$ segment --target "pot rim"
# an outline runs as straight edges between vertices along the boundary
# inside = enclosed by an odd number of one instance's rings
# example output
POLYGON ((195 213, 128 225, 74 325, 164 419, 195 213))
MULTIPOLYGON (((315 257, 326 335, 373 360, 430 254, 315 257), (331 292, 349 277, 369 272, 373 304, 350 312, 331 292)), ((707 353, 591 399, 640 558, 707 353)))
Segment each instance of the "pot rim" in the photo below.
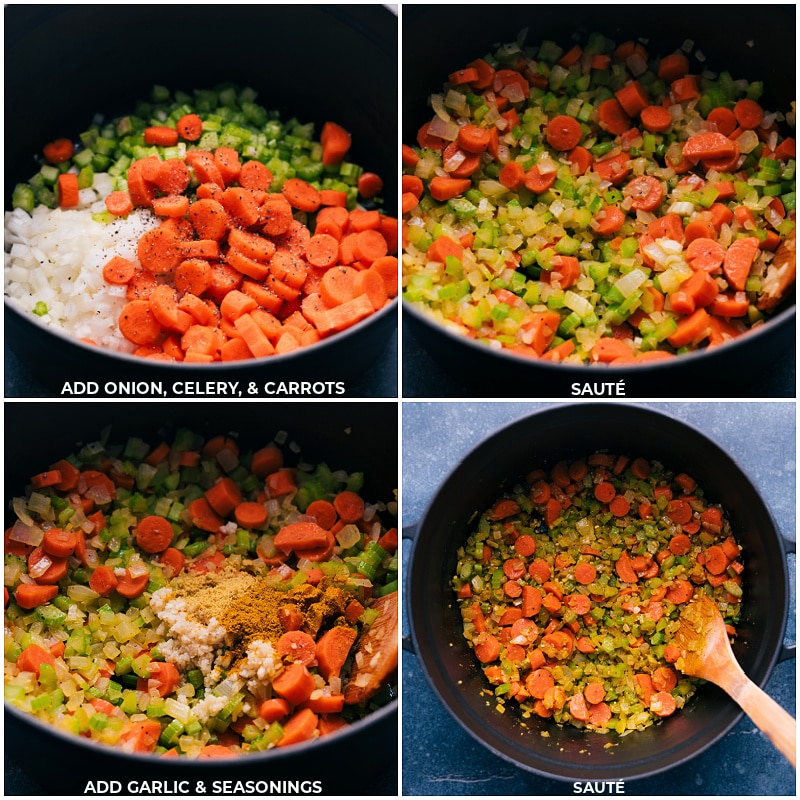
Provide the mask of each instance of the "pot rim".
MULTIPOLYGON (((484 726, 467 724, 465 717, 477 717, 472 708, 464 704, 457 707, 445 699, 440 682, 449 687, 448 678, 434 679, 429 661, 440 667, 442 647, 438 641, 426 640, 427 649, 420 646, 419 610, 415 608, 415 597, 420 591, 412 585, 418 560, 420 533, 437 505, 445 488, 458 478, 457 474, 470 459, 475 459, 484 448, 516 427, 530 426, 533 420, 575 410, 578 404, 562 402, 536 410, 500 425, 462 453, 434 490, 419 519, 405 526, 413 530, 411 550, 405 575, 410 643, 410 649, 414 654, 429 687, 453 720, 479 744, 496 756, 524 771, 558 781, 584 780, 596 765, 582 765, 553 758, 551 754, 535 751, 535 763, 527 763, 517 759, 502 746, 495 746, 494 740, 505 746, 509 741, 484 726)), ((784 556, 779 565, 784 587, 781 607, 774 609, 781 612, 780 639, 761 659, 762 677, 756 683, 764 687, 785 650, 784 642, 788 621, 790 587, 785 542, 770 508, 765 502, 759 489, 735 457, 694 425, 659 409, 654 409, 640 403, 618 403, 598 401, 579 404, 579 410, 617 411, 630 412, 652 419, 663 419, 699 437, 726 457, 759 499, 777 545, 784 556)), ((711 683, 703 691, 719 694, 720 706, 715 723, 697 731, 674 747, 675 755, 670 755, 671 751, 654 752, 651 757, 617 762, 613 779, 639 780, 663 773, 690 761, 716 744, 745 716, 743 710, 723 692, 711 683), (705 731, 715 729, 710 738, 705 731), (687 750, 687 745, 693 743, 695 748, 687 750), (648 766, 649 760, 658 762, 648 766)), ((605 736, 584 731, 583 736, 605 736)), ((603 779, 612 777, 602 767, 603 779)))
MULTIPOLYGON (((390 303, 354 325, 314 344, 288 353, 239 361, 204 364, 177 362, 166 362, 141 358, 134 355, 88 344, 63 331, 60 327, 47 325, 31 318, 14 304, 10 298, 4 297, 5 313, 17 317, 21 324, 33 326, 45 335, 53 335, 66 345, 93 357, 141 368, 146 367, 154 372, 171 373, 208 371, 210 377, 219 372, 247 372, 254 369, 290 367, 303 362, 313 356, 320 355, 345 342, 366 333, 368 329, 385 321, 394 314, 396 320, 399 301, 396 296, 390 303)), ((15 349, 14 342, 9 340, 10 348, 15 349)), ((6 328, 10 322, 6 319, 6 328)))
POLYGON ((337 741, 341 743, 346 738, 359 737, 364 730, 397 716, 399 699, 395 698, 385 705, 329 737, 322 737, 283 749, 275 748, 261 752, 244 754, 233 759, 172 760, 149 754, 128 752, 65 732, 11 705, 4 699, 4 712, 11 715, 21 725, 32 728, 45 737, 55 737, 55 741, 73 745, 91 755, 147 765, 157 764, 166 771, 171 767, 215 771, 243 761, 249 764, 261 764, 266 765, 276 762, 285 763, 305 754, 310 754, 337 741))
POLYGON ((796 316, 796 305, 792 303, 762 325, 719 347, 695 351, 670 358, 646 362, 641 364, 609 365, 564 364, 542 359, 533 360, 501 350, 496 350, 451 330, 431 317, 427 311, 419 308, 408 301, 402 300, 402 316, 408 315, 411 321, 436 337, 438 341, 448 343, 452 346, 463 351, 460 355, 467 358, 469 354, 493 359, 499 364, 503 363, 510 369, 523 370, 527 372, 548 372, 555 376, 580 379, 619 377, 659 376, 715 361, 722 357, 734 356, 736 347, 740 353, 743 348, 751 349, 757 339, 772 335, 778 328, 787 328, 794 323, 796 316))

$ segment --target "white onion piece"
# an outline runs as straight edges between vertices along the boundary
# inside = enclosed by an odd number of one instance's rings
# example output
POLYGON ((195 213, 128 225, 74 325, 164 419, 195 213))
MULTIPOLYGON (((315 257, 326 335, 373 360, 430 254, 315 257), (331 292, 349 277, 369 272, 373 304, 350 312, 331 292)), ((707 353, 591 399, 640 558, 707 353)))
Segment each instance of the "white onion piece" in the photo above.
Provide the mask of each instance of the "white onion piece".
POLYGON ((31 566, 29 568, 28 574, 35 579, 40 577, 45 574, 52 565, 53 562, 49 556, 45 554, 40 560, 31 566))
POLYGON ((15 497, 12 502, 12 507, 18 519, 27 525, 33 525, 34 521, 28 513, 27 503, 25 498, 15 497))
POLYGON ((8 535, 10 540, 35 547, 41 544, 44 534, 44 530, 36 525, 27 525, 18 519, 12 527, 8 535))

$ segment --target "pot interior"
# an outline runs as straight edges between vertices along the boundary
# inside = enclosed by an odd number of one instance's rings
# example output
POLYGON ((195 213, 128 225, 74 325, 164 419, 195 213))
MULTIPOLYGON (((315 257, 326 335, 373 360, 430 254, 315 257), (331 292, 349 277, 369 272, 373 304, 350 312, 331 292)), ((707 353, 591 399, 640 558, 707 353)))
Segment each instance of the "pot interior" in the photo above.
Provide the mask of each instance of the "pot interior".
POLYGON ((644 41, 651 56, 675 51, 689 41, 694 43, 693 52, 702 54, 704 62, 692 61, 696 69, 729 70, 733 78, 764 81, 763 103, 772 110, 789 111, 794 98, 795 6, 765 5, 746 27, 733 15, 722 15, 712 6, 670 6, 669 12, 654 16, 651 8, 645 5, 605 6, 582 5, 578 14, 568 7, 549 5, 536 6, 535 12, 527 5, 505 5, 502 14, 490 13, 484 5, 465 6, 456 15, 445 5, 410 5, 403 8, 403 42, 407 54, 425 52, 425 58, 406 59, 403 72, 403 140, 410 144, 414 142, 416 131, 432 114, 426 100, 432 92, 439 91, 447 76, 470 61, 484 55, 497 45, 515 41, 523 33, 526 44, 534 46, 548 39, 565 48, 576 38, 583 44, 590 33, 598 32, 618 43, 631 39, 644 41), (686 18, 692 18, 691 32, 687 33, 686 18))
MULTIPOLYGON (((643 40, 651 56, 674 52, 690 40, 693 44, 690 60, 693 70, 729 71, 733 78, 764 82, 763 106, 773 111, 790 112, 795 98, 795 6, 765 5, 746 27, 733 15, 720 16, 714 6, 673 6, 656 16, 649 5, 602 6, 582 5, 577 12, 569 6, 537 5, 535 9, 525 4, 503 6, 503 14, 495 14, 485 5, 463 6, 456 15, 446 5, 411 5, 403 8, 403 41, 405 52, 402 94, 402 141, 413 146, 419 127, 433 116, 427 97, 440 90, 448 75, 503 44, 524 35, 527 46, 550 40, 567 49, 574 39, 584 44, 590 33, 597 32, 616 42, 643 40), (690 33, 684 22, 692 18, 690 33)), ((766 325, 722 347, 629 368, 610 367, 587 374, 584 366, 551 364, 491 351, 482 345, 442 327, 439 323, 406 304, 404 312, 421 344, 441 366, 472 391, 485 393, 487 371, 496 381, 505 381, 513 370, 516 386, 523 386, 515 396, 528 396, 539 388, 532 382, 543 378, 556 387, 555 396, 570 396, 571 380, 628 380, 638 397, 661 396, 666 381, 680 375, 687 377, 686 390, 700 396, 709 396, 709 371, 729 389, 744 390, 746 377, 780 360, 793 361, 795 293, 790 293, 766 325), (464 359, 474 360, 474 370, 466 371, 460 368, 464 359)))
MULTIPOLYGON (((397 410, 395 404, 379 403, 196 403, 46 403, 5 405, 6 446, 5 488, 7 500, 22 493, 30 476, 73 451, 77 443, 95 442, 109 425, 109 442, 124 445, 128 436, 137 436, 153 443, 183 427, 204 435, 237 434, 243 448, 264 446, 283 431, 299 449, 294 456, 288 446, 283 447, 288 466, 303 460, 313 463, 325 461, 330 468, 365 472, 364 497, 392 500, 397 484, 397 410)), ((355 752, 364 753, 367 780, 396 769, 398 725, 396 700, 340 733, 301 745, 230 759, 189 762, 183 759, 161 759, 124 752, 60 732, 16 709, 6 707, 6 754, 9 764, 20 765, 34 780, 57 793, 81 795, 88 779, 190 778, 320 780, 325 794, 353 793, 352 777, 342 763, 355 752), (62 768, 41 771, 42 746, 62 768)))
POLYGON ((36 170, 33 157, 47 141, 64 136, 78 136, 99 112, 105 116, 130 113, 136 101, 148 99, 154 84, 187 91, 209 88, 228 82, 257 89, 257 101, 269 110, 280 110, 282 118, 314 123, 317 134, 326 120, 335 120, 349 129, 353 136, 352 158, 383 177, 386 209, 396 208, 397 54, 397 18, 382 6, 301 5, 195 6, 189 15, 181 5, 161 5, 156 19, 136 5, 107 6, 15 6, 5 9, 5 64, 25 64, 6 88, 5 109, 18 123, 6 132, 6 197, 16 181, 28 179, 36 170), (176 52, 176 42, 235 42, 235 54, 221 65, 217 58, 203 56, 201 51, 176 52), (102 64, 132 65, 121 73, 102 64), (47 86, 47 102, 38 101, 47 86), (298 59, 298 46, 309 56, 298 59), (329 91, 329 81, 339 88, 329 91))
POLYGON ((772 516, 748 478, 725 452, 696 430, 676 420, 646 409, 602 404, 552 408, 512 423, 486 440, 461 461, 440 488, 421 520, 410 562, 408 598, 414 646, 428 680, 447 709, 463 728, 496 754, 534 772, 560 779, 629 779, 653 774, 685 761, 712 744, 736 723, 742 712, 714 685, 703 685, 684 710, 652 727, 623 737, 580 731, 569 726, 561 728, 538 718, 523 720, 507 706, 506 714, 495 713, 479 694, 486 682, 462 634, 461 615, 449 585, 456 568, 456 550, 466 539, 474 516, 493 503, 507 485, 534 468, 552 466, 557 460, 587 455, 599 449, 656 459, 675 471, 685 471, 694 477, 712 502, 720 502, 728 513, 734 532, 744 549, 744 606, 734 650, 744 670, 757 683, 765 682, 776 660, 782 641, 788 605, 788 580, 783 552, 772 516))
MULTIPOLYGON (((288 119, 314 123, 317 137, 326 120, 338 121, 352 133, 353 145, 348 158, 383 177, 383 211, 394 216, 397 211, 397 17, 381 5, 253 5, 229 7, 198 5, 188 14, 182 5, 160 5, 156 19, 137 5, 90 6, 15 6, 5 8, 5 64, 26 64, 5 87, 5 111, 17 123, 6 130, 4 189, 8 208, 15 183, 29 180, 40 167, 34 157, 48 141, 65 136, 77 140, 98 113, 108 118, 133 112, 138 101, 149 99, 154 84, 188 92, 229 83, 257 90, 256 102, 288 119), (233 55, 223 62, 202 52, 202 42, 235 43, 233 55), (118 69, 103 69, 103 64, 118 65, 118 69), (46 86, 47 102, 40 102, 46 86)), ((274 358, 196 366, 153 362, 88 346, 22 312, 12 302, 6 302, 7 340, 19 357, 52 392, 57 394, 66 380, 102 376, 121 380, 134 374, 156 380, 171 376, 230 377, 265 369, 285 379, 355 381, 382 354, 397 324, 397 300, 359 324, 312 347, 274 358), (56 350, 60 354, 47 370, 36 368, 56 350)))

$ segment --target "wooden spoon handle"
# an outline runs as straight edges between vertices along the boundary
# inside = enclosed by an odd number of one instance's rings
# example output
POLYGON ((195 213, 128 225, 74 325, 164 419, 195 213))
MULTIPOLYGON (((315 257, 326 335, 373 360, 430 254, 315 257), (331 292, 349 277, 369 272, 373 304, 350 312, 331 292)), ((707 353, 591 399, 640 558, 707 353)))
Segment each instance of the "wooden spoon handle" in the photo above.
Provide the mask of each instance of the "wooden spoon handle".
POLYGON ((784 755, 794 768, 796 768, 796 720, 774 700, 749 679, 745 679, 736 686, 730 693, 733 698, 762 732, 769 738, 780 752, 784 755))

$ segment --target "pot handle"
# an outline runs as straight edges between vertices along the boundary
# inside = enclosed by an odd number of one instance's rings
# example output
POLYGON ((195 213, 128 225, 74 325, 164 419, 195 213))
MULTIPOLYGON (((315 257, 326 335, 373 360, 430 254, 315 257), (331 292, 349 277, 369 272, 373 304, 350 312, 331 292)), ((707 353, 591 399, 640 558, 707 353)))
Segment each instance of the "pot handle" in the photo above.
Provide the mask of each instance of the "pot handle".
MULTIPOLYGON (((402 538, 414 542, 416 541, 416 537, 419 530, 419 521, 403 526, 402 533, 402 538)), ((402 638, 402 647, 404 651, 416 654, 414 647, 412 638, 410 634, 403 633, 402 638)))
MULTIPOLYGON (((796 658, 796 643, 790 644, 783 644, 778 655, 778 663, 783 662, 791 659, 796 658)), ((790 539, 782 535, 781 536, 781 542, 783 546, 785 554, 787 557, 791 554, 796 554, 796 541, 790 539)))
POLYGON ((402 530, 402 538, 412 540, 410 541, 415 541, 419 528, 419 521, 404 526, 402 530))

